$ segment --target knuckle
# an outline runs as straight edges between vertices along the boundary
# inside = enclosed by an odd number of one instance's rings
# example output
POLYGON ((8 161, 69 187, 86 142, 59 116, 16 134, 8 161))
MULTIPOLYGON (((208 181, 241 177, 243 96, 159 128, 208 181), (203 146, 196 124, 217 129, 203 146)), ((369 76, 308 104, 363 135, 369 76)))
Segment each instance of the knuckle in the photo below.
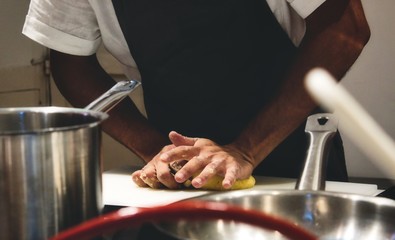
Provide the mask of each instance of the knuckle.
POLYGON ((217 171, 217 167, 213 165, 207 165, 206 169, 205 167, 205 172, 210 175, 214 175, 217 171))

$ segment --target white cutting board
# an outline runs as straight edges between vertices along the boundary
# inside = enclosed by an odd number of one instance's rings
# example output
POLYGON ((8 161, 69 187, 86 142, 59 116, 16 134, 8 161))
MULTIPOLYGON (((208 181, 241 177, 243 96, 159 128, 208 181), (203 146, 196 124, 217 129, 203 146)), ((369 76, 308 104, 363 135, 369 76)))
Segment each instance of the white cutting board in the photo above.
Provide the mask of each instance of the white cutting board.
MULTIPOLYGON (((132 181, 131 174, 134 169, 127 168, 114 171, 108 171, 103 174, 103 200, 105 205, 143 207, 150 207, 169 204, 175 202, 186 199, 203 195, 208 193, 212 193, 212 191, 191 190, 179 190, 157 189, 143 188, 139 187, 132 181)), ((381 191, 377 189, 377 185, 371 184, 365 184, 345 182, 340 182, 326 181, 326 191, 348 193, 369 196, 375 196, 381 191)), ((251 189, 276 190, 290 190, 294 189, 296 181, 295 179, 264 177, 256 176, 256 185, 251 189)), ((243 192, 248 190, 239 190, 243 192)))

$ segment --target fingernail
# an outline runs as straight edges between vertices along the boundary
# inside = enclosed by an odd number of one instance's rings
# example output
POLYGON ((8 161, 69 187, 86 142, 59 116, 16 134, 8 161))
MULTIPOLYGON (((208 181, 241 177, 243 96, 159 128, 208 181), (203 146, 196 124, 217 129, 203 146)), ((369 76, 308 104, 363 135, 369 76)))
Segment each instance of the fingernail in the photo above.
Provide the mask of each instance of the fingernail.
POLYGON ((223 182, 223 186, 225 189, 229 189, 231 186, 231 185, 230 181, 225 181, 223 182))
POLYGON ((202 183, 202 180, 199 178, 195 178, 194 180, 193 178, 193 183, 194 187, 198 187, 196 188, 201 187, 202 183))
POLYGON ((176 172, 175 179, 177 182, 184 182, 185 180, 185 175, 182 173, 178 172, 177 174, 176 172))

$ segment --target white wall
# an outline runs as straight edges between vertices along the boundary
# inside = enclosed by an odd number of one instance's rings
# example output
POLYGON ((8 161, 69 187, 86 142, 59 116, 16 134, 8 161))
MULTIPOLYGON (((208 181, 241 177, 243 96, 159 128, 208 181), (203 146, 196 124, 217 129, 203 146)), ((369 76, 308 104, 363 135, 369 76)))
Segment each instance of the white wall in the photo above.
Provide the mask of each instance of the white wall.
POLYGON ((1 0, 0 5, 0 30, 1 34, 0 41, 0 67, 4 68, 5 67, 26 66, 30 65, 30 61, 32 58, 41 57, 44 53, 44 48, 36 43, 24 37, 21 32, 23 24, 29 3, 29 0, 1 0))
POLYGON ((25 0, 1 0, 0 3, 0 91, 0 107, 21 106, 28 106, 45 105, 49 103, 48 89, 49 85, 48 76, 44 74, 43 67, 43 58, 48 50, 23 36, 21 32, 25 16, 27 12, 29 1, 25 0), (32 60, 39 62, 33 66, 31 63, 32 60))
MULTIPOLYGON (((395 0, 363 0, 366 16, 371 28, 371 39, 358 60, 342 82, 351 93, 365 108, 372 116, 385 130, 392 138, 395 138, 395 14, 395 0)), ((367 177, 388 178, 395 179, 395 169, 393 170, 394 174, 391 176, 386 175, 375 166, 374 161, 380 161, 380 159, 370 159, 363 154, 346 136, 344 140, 347 162, 350 176, 367 177)))

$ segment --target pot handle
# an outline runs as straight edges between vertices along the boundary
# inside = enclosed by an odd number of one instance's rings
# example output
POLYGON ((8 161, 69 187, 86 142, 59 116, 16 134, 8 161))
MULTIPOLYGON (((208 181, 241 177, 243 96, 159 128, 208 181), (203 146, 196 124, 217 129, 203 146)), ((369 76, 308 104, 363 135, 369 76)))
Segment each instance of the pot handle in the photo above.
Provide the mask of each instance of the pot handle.
POLYGON ((319 238, 297 225, 286 220, 266 214, 262 212, 250 209, 245 209, 237 206, 219 202, 213 202, 194 200, 188 200, 167 205, 148 208, 125 207, 118 210, 87 221, 53 236, 50 240, 58 240, 91 239, 98 236, 131 227, 137 227, 146 222, 159 221, 167 221, 184 219, 191 220, 205 220, 214 219, 235 220, 270 230, 277 231, 291 239, 310 240, 319 238))
POLYGON ((122 100, 131 92, 138 86, 141 84, 139 81, 134 80, 131 80, 127 81, 121 81, 116 84, 110 89, 84 108, 86 110, 90 110, 103 112, 107 112, 110 110, 122 100))
POLYGON ((312 191, 325 190, 325 180, 324 171, 326 168, 327 159, 332 140, 337 131, 338 121, 333 114, 327 113, 320 114, 315 114, 308 117, 306 124, 305 131, 309 139, 309 146, 307 150, 304 166, 302 173, 296 184, 295 190, 305 190, 312 191))

